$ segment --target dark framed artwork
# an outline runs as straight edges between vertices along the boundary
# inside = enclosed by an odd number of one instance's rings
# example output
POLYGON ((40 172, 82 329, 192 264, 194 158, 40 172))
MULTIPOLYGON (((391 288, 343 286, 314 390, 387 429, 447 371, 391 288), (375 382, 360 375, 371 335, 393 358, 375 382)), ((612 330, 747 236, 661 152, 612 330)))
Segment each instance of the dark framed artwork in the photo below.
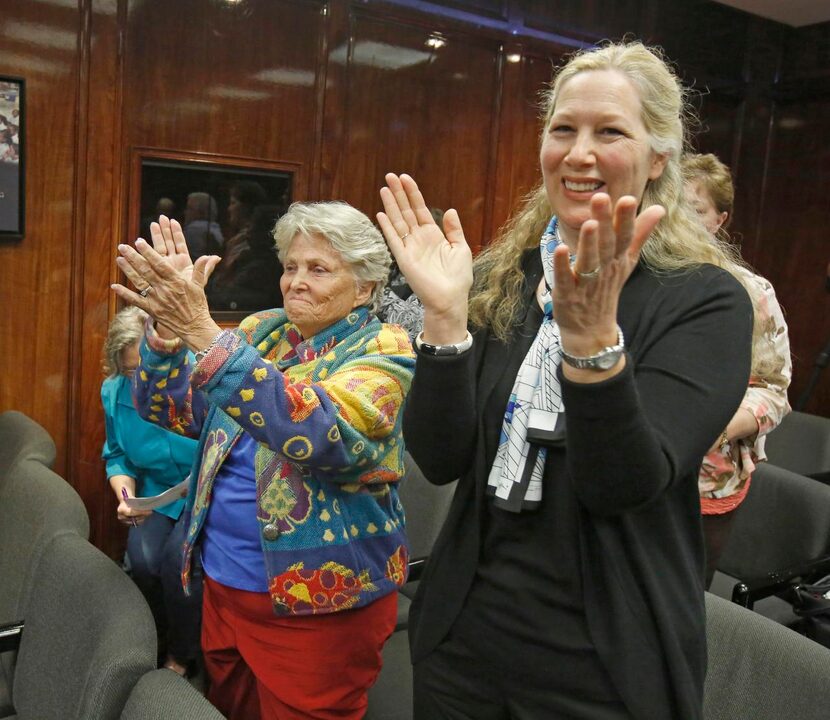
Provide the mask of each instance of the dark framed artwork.
POLYGON ((22 78, 0 76, 0 239, 15 239, 24 237, 25 226, 25 82, 22 78))
POLYGON ((253 312, 283 305, 278 281, 282 273, 271 232, 275 223, 294 199, 298 166, 285 163, 265 163, 242 159, 163 151, 136 151, 133 164, 133 185, 139 192, 131 203, 130 229, 135 235, 150 240, 150 225, 161 213, 180 222, 193 260, 202 255, 218 255, 222 257, 207 286, 206 293, 211 310, 216 320, 234 321, 253 312))

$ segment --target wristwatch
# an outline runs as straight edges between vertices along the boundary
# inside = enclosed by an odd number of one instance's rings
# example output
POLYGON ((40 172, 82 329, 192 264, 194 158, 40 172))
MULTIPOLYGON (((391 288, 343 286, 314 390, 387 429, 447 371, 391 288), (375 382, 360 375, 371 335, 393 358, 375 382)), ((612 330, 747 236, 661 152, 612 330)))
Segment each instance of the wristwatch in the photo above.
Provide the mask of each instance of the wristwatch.
POLYGON ((603 371, 611 369, 618 361, 625 349, 623 331, 618 327, 618 340, 616 345, 605 347, 597 353, 586 357, 579 357, 571 355, 563 350, 563 358, 566 363, 575 368, 592 370, 597 371, 603 371))

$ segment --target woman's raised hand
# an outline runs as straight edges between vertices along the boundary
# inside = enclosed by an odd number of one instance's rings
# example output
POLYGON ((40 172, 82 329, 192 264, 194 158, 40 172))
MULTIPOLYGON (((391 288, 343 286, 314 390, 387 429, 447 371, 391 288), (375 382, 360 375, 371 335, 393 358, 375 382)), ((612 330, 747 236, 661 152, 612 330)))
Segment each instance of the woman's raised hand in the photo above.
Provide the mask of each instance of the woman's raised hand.
POLYGON ((192 264, 179 223, 162 216, 159 223, 151 226, 153 247, 142 238, 136 239, 135 248, 123 244, 118 246, 119 256, 115 259, 119 267, 139 292, 135 292, 118 283, 111 288, 128 304, 138 306, 174 334, 179 336, 192 348, 200 349, 207 346, 221 329, 211 318, 204 289, 211 274, 222 258, 215 256, 201 256, 192 264))
POLYGON ((157 223, 153 222, 150 227, 152 244, 153 248, 159 255, 166 256, 175 270, 182 272, 189 280, 192 273, 193 265, 182 228, 179 222, 164 215, 160 215, 157 223))
POLYGON ((435 222, 415 181, 408 175, 397 175, 390 173, 385 176, 387 185, 379 191, 385 211, 376 215, 388 245, 408 283, 423 304, 425 312, 424 337, 432 342, 458 342, 466 332, 468 294, 472 283, 472 254, 466 242, 457 212, 452 209, 445 211, 442 230, 435 222))
POLYGON ((642 246, 665 213, 663 206, 652 205, 637 215, 637 200, 631 196, 621 197, 612 209, 611 198, 605 193, 598 193, 591 198, 591 218, 581 225, 574 266, 570 265, 568 247, 560 246, 554 253, 554 286, 552 293, 555 318, 560 328, 563 348, 572 355, 587 356, 617 342, 617 309, 620 292, 639 261, 642 246))

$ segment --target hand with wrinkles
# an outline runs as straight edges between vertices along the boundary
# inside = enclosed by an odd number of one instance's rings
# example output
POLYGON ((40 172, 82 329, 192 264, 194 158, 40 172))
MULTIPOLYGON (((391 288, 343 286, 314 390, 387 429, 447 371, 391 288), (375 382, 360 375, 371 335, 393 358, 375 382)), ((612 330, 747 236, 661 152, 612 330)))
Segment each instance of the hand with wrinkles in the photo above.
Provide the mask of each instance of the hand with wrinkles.
POLYGON ((112 284, 112 289, 127 303, 141 308, 172 333, 180 337, 192 350, 200 350, 208 346, 221 329, 211 318, 204 289, 211 274, 221 259, 217 256, 201 256, 194 265, 190 259, 185 239, 178 222, 161 215, 159 223, 151 224, 152 246, 142 238, 136 239, 135 248, 123 244, 118 246, 119 255, 116 259, 118 266, 140 292, 135 292, 120 284, 112 284))

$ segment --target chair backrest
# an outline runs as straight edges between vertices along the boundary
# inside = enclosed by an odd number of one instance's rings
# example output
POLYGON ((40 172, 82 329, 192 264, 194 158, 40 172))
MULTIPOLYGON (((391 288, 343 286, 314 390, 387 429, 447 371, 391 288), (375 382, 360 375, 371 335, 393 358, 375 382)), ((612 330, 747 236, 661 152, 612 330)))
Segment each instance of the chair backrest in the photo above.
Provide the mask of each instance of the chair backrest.
POLYGON ((21 412, 15 411, 7 411, 0 414, 0 485, 6 480, 10 470, 16 463, 25 458, 36 460, 51 468, 54 463, 56 455, 56 449, 53 441, 48 432, 37 423, 21 412))
POLYGON ((422 559, 428 556, 446 518, 456 486, 455 482, 442 486, 434 485, 428 481, 410 455, 406 453, 405 458, 406 472, 399 485, 399 495, 406 514, 406 530, 410 548, 410 559, 422 559))
POLYGON ((830 650, 783 626, 726 600, 706 593, 708 661, 704 700, 704 720, 733 720, 737 718, 751 718, 755 720, 780 720, 785 717, 801 720, 825 720, 830 714, 830 650))
POLYGON ((718 564, 718 569, 736 578, 747 579, 761 577, 772 571, 794 567, 830 553, 830 487, 821 483, 767 463, 761 463, 755 470, 748 494, 738 511, 728 540, 718 564))
POLYGON ((222 714, 186 680, 170 670, 160 669, 148 673, 141 677, 132 691, 120 716, 120 720, 223 720, 222 714))
POLYGON ((54 537, 44 550, 36 567, 14 676, 13 701, 17 717, 44 720, 117 720, 125 705, 129 694, 141 676, 155 668, 157 647, 155 626, 151 611, 137 587, 117 565, 84 539, 75 534, 66 533, 54 537))
POLYGON ((801 412, 795 411, 787 415, 779 426, 765 437, 765 451, 769 462, 778 466, 803 475, 813 475, 830 472, 830 419, 801 412))
POLYGON ((70 532, 87 539, 89 532, 89 520, 84 504, 73 488, 62 478, 39 461, 27 458, 19 461, 11 469, 6 481, 0 485, 0 592, 0 622, 10 622, 22 619, 33 572, 45 547, 57 535, 70 532))

